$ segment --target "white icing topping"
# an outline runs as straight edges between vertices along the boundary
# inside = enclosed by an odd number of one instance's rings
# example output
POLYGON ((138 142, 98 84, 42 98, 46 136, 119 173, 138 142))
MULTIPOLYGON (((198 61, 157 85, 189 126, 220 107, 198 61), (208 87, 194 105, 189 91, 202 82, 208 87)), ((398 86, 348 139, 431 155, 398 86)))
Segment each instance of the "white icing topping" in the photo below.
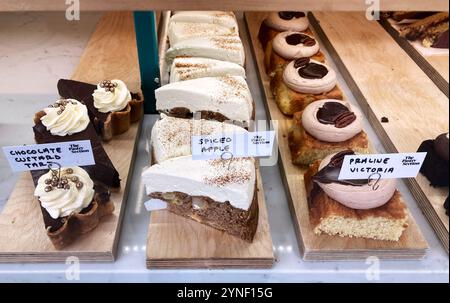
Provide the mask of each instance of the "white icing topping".
MULTIPOLYGON (((375 190, 373 188, 374 179, 371 184, 359 186, 346 185, 335 183, 324 184, 322 183, 317 183, 321 188, 329 197, 346 206, 353 209, 371 209, 379 207, 387 203, 391 199, 395 192, 396 188, 396 179, 380 179, 377 185, 379 189, 375 190)), ((335 154, 332 154, 323 159, 319 167, 319 171, 329 163, 331 159, 335 154)))
POLYGON ((68 168, 61 168, 61 177, 65 176, 68 178, 75 176, 84 184, 80 189, 77 189, 75 183, 69 180, 70 189, 58 188, 54 188, 46 193, 45 188, 49 185, 45 184, 45 179, 52 179, 52 172, 50 171, 40 177, 34 193, 39 199, 43 208, 45 208, 52 218, 56 219, 60 217, 64 217, 78 213, 92 202, 94 195, 94 184, 86 171, 79 167, 70 167, 74 172, 70 174, 66 173, 68 168))
POLYGON ((231 161, 215 160, 192 160, 192 156, 184 156, 170 159, 145 169, 142 175, 143 184, 145 185, 147 194, 155 192, 181 192, 193 196, 206 196, 218 202, 224 202, 229 201, 232 206, 239 209, 248 210, 252 202, 254 193, 256 176, 254 159, 250 158, 236 158, 231 161))
POLYGON ((234 63, 207 58, 193 57, 177 57, 173 62, 170 73, 170 82, 174 82, 206 77, 238 76, 245 77, 245 71, 243 67, 235 63, 234 63))
POLYGON ((237 22, 235 16, 232 12, 212 11, 180 11, 174 13, 170 20, 170 23, 177 22, 205 23, 213 24, 222 26, 230 29, 236 32, 238 31, 238 27, 237 22))
POLYGON ((97 88, 92 95, 94 100, 94 105, 98 110, 99 112, 106 113, 119 111, 123 110, 132 99, 131 94, 126 85, 122 80, 115 79, 110 81, 117 85, 113 92, 109 91, 102 87, 100 83, 97 86, 97 88))
POLYGON ((298 68, 294 68, 295 60, 287 65, 284 71, 283 76, 284 83, 291 89, 298 92, 302 93, 319 94, 325 93, 331 91, 335 87, 337 82, 336 75, 335 71, 326 65, 322 63, 315 60, 310 60, 310 62, 325 66, 328 70, 327 75, 320 79, 307 79, 300 76, 298 72, 298 68))
MULTIPOLYGON (((316 54, 319 50, 319 45, 317 42, 311 46, 306 46, 302 43, 295 45, 291 45, 286 42, 286 37, 295 34, 300 34, 299 32, 288 31, 277 34, 273 40, 273 49, 277 54, 286 59, 295 59, 305 57, 310 57, 316 54)), ((308 35, 302 33, 302 35, 305 35, 315 40, 314 38, 308 35)))
POLYGON ((251 94, 247 84, 244 78, 236 76, 230 77, 208 77, 190 80, 171 83, 161 87, 155 90, 156 102, 156 106, 157 110, 162 112, 170 110, 174 108, 188 108, 193 113, 201 111, 210 111, 220 113, 229 119, 243 122, 251 120, 253 112, 253 104, 251 94))
POLYGON ((307 132, 315 138, 322 141, 329 142, 342 142, 352 138, 362 131, 362 115, 360 111, 347 102, 333 99, 326 99, 324 100, 316 101, 309 104, 304 110, 302 114, 302 124, 306 132, 307 132), (317 111, 327 102, 336 102, 344 105, 355 114, 356 118, 352 123, 347 126, 342 128, 338 128, 331 124, 323 124, 318 121, 317 116, 317 111))
POLYGON ((206 37, 223 36, 232 35, 237 36, 238 34, 234 28, 230 28, 215 24, 203 23, 181 22, 171 22, 169 26, 168 33, 169 41, 171 45, 176 44, 185 40, 200 37, 206 37))
POLYGON ((280 17, 278 12, 271 12, 267 18, 264 21, 266 25, 278 31, 305 31, 308 27, 309 26, 309 22, 305 11, 305 17, 295 18, 294 18, 290 20, 285 20, 281 18, 280 17))
POLYGON ((191 155, 191 137, 194 135, 208 135, 225 133, 229 134, 234 133, 244 133, 248 131, 236 125, 214 121, 205 120, 183 119, 171 117, 161 114, 161 119, 156 122, 152 130, 151 136, 153 159, 155 163, 160 163, 170 158, 191 155))
POLYGON ((89 119, 87 107, 83 104, 76 100, 72 99, 66 99, 67 103, 64 110, 61 110, 60 107, 49 107, 42 110, 47 114, 40 118, 42 123, 46 128, 52 135, 63 136, 69 135, 80 132, 86 129, 90 121, 89 119))
POLYGON ((203 57, 225 61, 232 62, 243 66, 245 61, 245 54, 242 42, 238 35, 230 35, 226 36, 199 37, 183 40, 177 43, 171 45, 171 46, 166 53, 166 60, 170 68, 174 58, 182 56, 195 57, 203 57))

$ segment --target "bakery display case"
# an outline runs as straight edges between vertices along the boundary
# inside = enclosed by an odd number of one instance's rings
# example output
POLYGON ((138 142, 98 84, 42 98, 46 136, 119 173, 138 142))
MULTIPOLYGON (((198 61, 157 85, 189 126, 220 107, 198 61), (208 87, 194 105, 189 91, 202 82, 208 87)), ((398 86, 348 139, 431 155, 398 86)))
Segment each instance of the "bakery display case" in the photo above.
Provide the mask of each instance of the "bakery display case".
POLYGON ((67 268, 77 263, 81 282, 371 282, 368 272, 377 266, 377 282, 448 282, 448 2, 440 1, 381 1, 375 8, 361 1, 274 1, 270 3, 255 1, 212 3, 208 1, 110 1, 81 1, 80 20, 67 20, 68 5, 58 1, 4 1, 0 2, 0 38, 6 43, 0 47, 0 66, 6 81, 0 87, 0 101, 8 106, 0 116, 2 181, 0 191, 0 281, 68 281, 67 268), (48 153, 58 149, 57 157, 48 153))

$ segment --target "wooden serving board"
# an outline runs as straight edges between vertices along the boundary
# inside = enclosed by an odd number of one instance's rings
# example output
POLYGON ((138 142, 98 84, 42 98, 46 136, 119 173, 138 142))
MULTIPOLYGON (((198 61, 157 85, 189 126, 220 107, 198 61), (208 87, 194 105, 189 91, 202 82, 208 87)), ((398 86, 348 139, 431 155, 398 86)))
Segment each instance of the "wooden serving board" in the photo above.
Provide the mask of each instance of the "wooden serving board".
MULTIPOLYGON (((381 26, 378 22, 368 21, 362 13, 331 13, 321 12, 313 14, 320 23, 319 34, 325 43, 344 78, 355 93, 355 96, 388 152, 415 152, 424 140, 433 139, 442 133, 449 132, 449 100, 445 95, 381 26), (389 119, 389 123, 381 123, 382 116, 389 119)), ((449 220, 445 213, 443 204, 448 194, 448 188, 436 189, 431 187, 426 179, 421 174, 415 179, 404 179, 421 208, 443 244, 447 252, 449 251, 449 220)))
POLYGON ((419 229, 413 217, 410 214, 409 225, 398 242, 382 241, 323 235, 315 235, 309 221, 309 211, 307 201, 307 195, 303 178, 306 168, 292 164, 288 141, 288 131, 292 122, 291 118, 283 115, 277 106, 270 89, 270 78, 265 74, 264 61, 264 53, 257 37, 260 25, 267 14, 261 13, 245 13, 248 28, 252 41, 254 56, 258 67, 260 80, 264 90, 266 99, 267 111, 271 120, 278 120, 278 135, 279 153, 281 162, 280 168, 288 195, 290 208, 294 223, 300 249, 304 260, 311 261, 342 260, 355 260, 364 259, 370 256, 376 256, 383 259, 420 259, 424 257, 428 246, 419 229))
MULTIPOLYGON (((166 210, 152 211, 148 229, 147 252, 147 269, 160 268, 269 268, 273 266, 275 259, 273 251, 273 245, 269 225, 264 193, 261 177, 258 166, 257 171, 257 190, 259 210, 259 219, 257 231, 251 244, 240 239, 210 227, 174 214, 166 210)), ((159 44, 161 80, 162 85, 167 84, 169 78, 165 61, 165 53, 168 46, 167 31, 170 15, 170 11, 162 12, 161 23, 161 32, 159 44)))
POLYGON ((181 217, 166 210, 152 211, 148 230, 147 251, 147 268, 269 268, 273 266, 274 261, 273 246, 269 227, 263 187, 262 188, 261 176, 258 168, 257 175, 257 190, 259 210, 259 221, 257 231, 251 244, 238 238, 192 220, 181 217))
MULTIPOLYGON (((115 205, 115 210, 113 214, 102 219, 98 227, 91 232, 80 237, 76 242, 62 250, 56 250, 47 236, 38 200, 34 196, 34 186, 30 173, 26 172, 22 174, 0 216, 0 262, 61 262, 70 256, 76 256, 82 261, 109 262, 114 261, 122 219, 129 188, 130 181, 128 177, 133 165, 137 139, 140 131, 140 123, 134 123, 126 133, 115 137, 112 141, 102 144, 119 173, 121 180, 121 188, 119 192, 111 194, 111 199, 115 205)), ((104 14, 90 40, 71 79, 95 83, 103 79, 113 77, 121 79, 130 84, 130 89, 135 91, 140 90, 140 77, 132 13, 117 12, 104 14)), ((30 116, 30 133, 32 128, 30 116)))
POLYGON ((430 78, 441 90, 448 98, 449 94, 449 54, 444 54, 424 55, 408 40, 405 38, 400 36, 399 32, 390 22, 390 20, 383 19, 379 22, 392 37, 416 63, 430 78))

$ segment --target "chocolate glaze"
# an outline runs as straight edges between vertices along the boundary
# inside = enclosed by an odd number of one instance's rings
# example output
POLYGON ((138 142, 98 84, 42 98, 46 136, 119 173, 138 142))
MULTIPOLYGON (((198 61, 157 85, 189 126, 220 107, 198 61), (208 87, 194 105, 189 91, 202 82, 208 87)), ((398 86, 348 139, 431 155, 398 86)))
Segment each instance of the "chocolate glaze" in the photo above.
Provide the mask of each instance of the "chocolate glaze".
POLYGON ((320 64, 310 62, 298 70, 298 74, 303 78, 308 79, 321 79, 327 75, 328 73, 328 69, 324 66, 320 64))
POLYGON ((439 135, 434 141, 434 148, 438 155, 443 159, 448 162, 449 160, 449 138, 447 137, 447 133, 446 133, 439 135))
POLYGON ((437 48, 449 48, 449 32, 448 30, 444 32, 434 41, 432 47, 437 48))
POLYGON ((315 174, 312 179, 314 182, 326 184, 335 183, 341 184, 343 185, 360 186, 368 184, 369 180, 368 179, 346 180, 340 180, 338 179, 345 155, 355 155, 354 151, 350 150, 346 150, 341 152, 340 152, 333 156, 328 164, 315 174))
POLYGON ((316 44, 315 40, 306 35, 298 33, 294 33, 296 34, 293 34, 286 36, 286 43, 290 45, 307 44, 309 45, 307 46, 312 46, 316 44))
POLYGON ((301 18, 306 16, 305 13, 301 12, 291 11, 282 11, 278 13, 279 17, 284 20, 291 20, 295 18, 301 18))
POLYGON ((305 66, 310 62, 310 58, 306 57, 301 57, 303 58, 299 58, 295 60, 294 64, 294 68, 299 68, 305 66))
POLYGON ((448 162, 443 159, 437 152, 434 147, 435 140, 426 140, 422 142, 417 151, 420 152, 427 152, 426 156, 421 168, 420 167, 420 171, 429 181, 432 187, 445 187, 449 186, 449 166, 448 162))
POLYGON ((326 102, 318 111, 316 115, 319 122, 323 124, 332 124, 336 126, 334 127, 341 128, 346 127, 356 120, 356 115, 352 112, 344 105, 338 102, 326 102))

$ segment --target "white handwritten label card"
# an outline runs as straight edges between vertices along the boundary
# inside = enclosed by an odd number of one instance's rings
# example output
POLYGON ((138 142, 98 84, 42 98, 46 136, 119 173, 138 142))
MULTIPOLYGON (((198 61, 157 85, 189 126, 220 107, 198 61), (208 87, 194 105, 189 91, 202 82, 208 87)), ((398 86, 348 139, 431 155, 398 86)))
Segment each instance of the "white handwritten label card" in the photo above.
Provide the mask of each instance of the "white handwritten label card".
POLYGON ((192 158, 195 160, 204 160, 221 158, 226 159, 233 157, 266 157, 272 155, 275 138, 275 131, 261 131, 259 132, 236 133, 200 136, 192 136, 192 158))
POLYGON ((379 174, 381 179, 396 178, 415 178, 419 172, 425 158, 426 154, 425 152, 418 153, 403 153, 381 154, 371 154, 345 155, 338 179, 340 180, 367 179, 374 174, 379 174))
POLYGON ((7 146, 3 147, 3 151, 13 171, 24 171, 44 169, 48 168, 49 163, 55 162, 63 167, 93 165, 95 164, 92 148, 90 140, 83 140, 79 141, 71 141, 58 143, 13 146, 7 146))

